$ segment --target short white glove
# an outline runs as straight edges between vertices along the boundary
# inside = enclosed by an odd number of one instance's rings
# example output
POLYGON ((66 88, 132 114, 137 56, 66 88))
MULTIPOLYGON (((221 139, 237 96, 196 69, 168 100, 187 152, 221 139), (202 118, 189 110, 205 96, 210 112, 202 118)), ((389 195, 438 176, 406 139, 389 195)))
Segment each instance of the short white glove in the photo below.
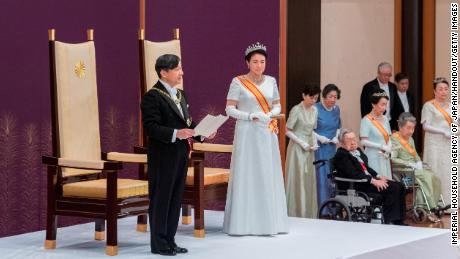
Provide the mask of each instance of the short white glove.
POLYGON ((391 153, 392 150, 391 147, 392 149, 391 145, 383 144, 382 144, 380 148, 382 150, 386 153, 391 153))
POLYGON ((443 133, 445 137, 450 139, 451 137, 451 133, 450 128, 449 130, 445 130, 443 133))
POLYGON ((423 165, 422 161, 418 161, 417 164, 416 162, 414 168, 419 170, 422 169, 423 169, 423 165))
POLYGON ((330 142, 331 142, 336 145, 340 144, 339 143, 338 137, 334 137, 330 142))

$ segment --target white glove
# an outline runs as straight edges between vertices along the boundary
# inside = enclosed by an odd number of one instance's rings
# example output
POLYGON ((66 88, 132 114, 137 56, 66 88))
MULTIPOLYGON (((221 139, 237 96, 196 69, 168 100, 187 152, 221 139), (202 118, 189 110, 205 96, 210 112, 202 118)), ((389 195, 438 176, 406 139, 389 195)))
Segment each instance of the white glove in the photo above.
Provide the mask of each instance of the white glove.
POLYGON ((419 169, 417 170, 423 169, 423 165, 422 161, 417 161, 419 162, 415 163, 415 169, 419 169))
POLYGON ((339 143, 338 137, 335 137, 330 141, 336 145, 340 144, 339 143))
POLYGON ((311 149, 309 144, 305 142, 302 141, 302 142, 298 144, 302 147, 303 150, 308 151, 311 149))
POLYGON ((310 149, 310 145, 306 142, 301 139, 295 135, 292 131, 288 130, 286 133, 286 136, 296 143, 300 145, 305 151, 309 151, 310 149))
POLYGON ((450 139, 451 137, 451 131, 449 130, 445 130, 443 133, 445 137, 450 139))
POLYGON ((254 112, 256 113, 251 113, 249 117, 250 117, 251 121, 252 120, 256 118, 260 120, 259 121, 264 123, 268 123, 272 120, 271 119, 268 115, 263 112, 254 112))
POLYGON ((423 124, 423 129, 428 132, 437 134, 441 134, 445 136, 446 137, 450 138, 450 134, 450 130, 445 129, 437 127, 430 125, 426 122, 424 123, 423 124), (449 134, 446 133, 449 132, 449 134), (447 136, 448 134, 449 136, 447 136))
POLYGON ((238 110, 234 105, 228 105, 225 110, 228 116, 232 117, 238 120, 249 120, 249 113, 238 110))
POLYGON ((319 149, 319 147, 316 143, 314 146, 310 147, 311 152, 312 151, 315 151, 319 149))
POLYGON ((382 150, 386 152, 384 153, 391 153, 392 149, 391 144, 382 144, 380 148, 382 150))
POLYGON ((370 141, 367 139, 363 139, 362 141, 361 139, 361 144, 364 146, 377 149, 381 149, 381 145, 377 143, 370 141))
POLYGON ((331 142, 331 140, 323 136, 316 133, 317 132, 312 132, 314 133, 314 135, 319 142, 323 144, 327 144, 327 143, 331 142))
POLYGON ((281 112, 281 105, 279 104, 275 104, 270 112, 266 114, 270 117, 275 116, 280 114, 281 112))

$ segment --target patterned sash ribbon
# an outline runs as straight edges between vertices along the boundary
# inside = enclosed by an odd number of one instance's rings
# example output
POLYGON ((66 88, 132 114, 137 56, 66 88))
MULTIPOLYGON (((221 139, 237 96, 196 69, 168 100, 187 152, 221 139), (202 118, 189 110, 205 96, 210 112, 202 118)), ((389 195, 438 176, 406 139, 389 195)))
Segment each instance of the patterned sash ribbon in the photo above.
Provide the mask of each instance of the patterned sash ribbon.
MULTIPOLYGON (((264 113, 268 113, 270 111, 270 107, 268 103, 268 102, 264 96, 259 90, 250 80, 242 78, 241 76, 236 77, 239 79, 243 86, 253 94, 258 102, 264 113)), ((278 134, 278 123, 276 119, 272 119, 269 124, 269 126, 270 130, 276 134, 278 134)))
POLYGON ((434 100, 431 101, 431 102, 437 110, 441 113, 448 124, 448 125, 450 129, 453 120, 452 119, 446 110, 445 110, 434 100))
POLYGON ((397 132, 393 134, 393 135, 411 155, 415 158, 416 158, 417 154, 415 149, 413 148, 412 147, 409 142, 403 139, 398 132, 397 132))
POLYGON ((388 144, 390 137, 388 133, 384 128, 381 123, 370 114, 366 115, 366 116, 371 122, 378 130, 384 138, 385 142, 388 144))

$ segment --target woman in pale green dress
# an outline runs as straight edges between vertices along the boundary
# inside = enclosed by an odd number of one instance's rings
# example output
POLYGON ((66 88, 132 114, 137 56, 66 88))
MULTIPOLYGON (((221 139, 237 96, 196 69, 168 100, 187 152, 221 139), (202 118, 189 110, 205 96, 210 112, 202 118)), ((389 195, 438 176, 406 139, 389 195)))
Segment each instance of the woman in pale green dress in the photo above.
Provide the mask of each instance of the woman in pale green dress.
MULTIPOLYGON (((416 118, 411 113, 405 112, 399 116, 398 123, 399 131, 392 134, 391 138, 392 142, 392 148, 391 159, 394 164, 401 164, 410 167, 415 170, 415 178, 420 187, 416 195, 416 203, 426 208, 425 204, 426 204, 420 189, 424 190, 427 200, 430 209, 437 209, 441 193, 441 186, 440 179, 428 168, 424 166, 418 154, 417 154, 412 136, 416 125, 416 118)), ((435 215, 431 213, 430 220, 436 222, 440 220, 435 215)))
POLYGON ((314 105, 317 101, 320 90, 319 86, 315 85, 306 85, 302 95, 303 101, 291 109, 286 125, 286 134, 290 139, 287 150, 286 163, 286 195, 288 211, 288 215, 293 217, 316 218, 318 209, 317 200, 316 177, 315 169, 313 165, 313 161, 315 155, 314 151, 318 149, 316 138, 314 136, 313 131, 316 127, 318 113, 314 105))

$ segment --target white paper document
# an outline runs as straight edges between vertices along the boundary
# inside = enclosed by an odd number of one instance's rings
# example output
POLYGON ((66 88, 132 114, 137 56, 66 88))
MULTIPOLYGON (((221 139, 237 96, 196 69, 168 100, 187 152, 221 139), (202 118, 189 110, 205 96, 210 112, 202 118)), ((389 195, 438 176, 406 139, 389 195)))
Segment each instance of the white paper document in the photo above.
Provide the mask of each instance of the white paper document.
POLYGON ((195 136, 201 135, 200 136, 208 137, 213 133, 217 131, 227 120, 228 116, 219 115, 217 116, 210 115, 208 114, 202 120, 194 129, 195 131, 195 136))

